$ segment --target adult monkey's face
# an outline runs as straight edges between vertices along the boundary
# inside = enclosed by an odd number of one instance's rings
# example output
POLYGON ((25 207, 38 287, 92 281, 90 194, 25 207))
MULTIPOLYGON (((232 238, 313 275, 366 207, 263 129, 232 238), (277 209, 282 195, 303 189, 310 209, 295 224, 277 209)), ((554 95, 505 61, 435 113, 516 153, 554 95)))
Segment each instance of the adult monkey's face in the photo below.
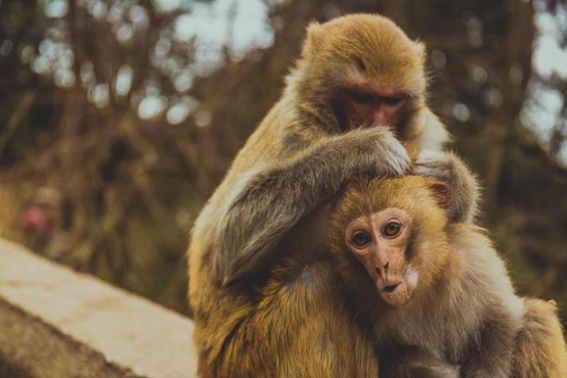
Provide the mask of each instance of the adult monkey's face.
POLYGON ((307 64, 306 71, 311 88, 306 89, 314 103, 323 104, 326 100, 332 107, 340 128, 344 131, 361 127, 388 127, 397 132, 424 101, 426 82, 424 71, 424 49, 422 45, 412 41, 394 24, 389 20, 376 15, 355 15, 321 24, 313 23, 308 30, 308 38, 304 47, 303 56, 307 64))

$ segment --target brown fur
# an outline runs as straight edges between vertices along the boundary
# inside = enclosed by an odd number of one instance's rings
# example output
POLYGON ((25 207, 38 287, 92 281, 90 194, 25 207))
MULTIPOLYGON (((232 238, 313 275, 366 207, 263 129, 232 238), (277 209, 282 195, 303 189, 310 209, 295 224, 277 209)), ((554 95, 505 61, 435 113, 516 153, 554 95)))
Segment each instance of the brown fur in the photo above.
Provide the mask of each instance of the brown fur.
POLYGON ((524 299, 525 312, 522 327, 517 337, 517 348, 514 361, 513 378, 567 378, 567 349, 563 335, 563 331, 553 304, 537 299, 524 299))
MULTIPOLYGON (((266 278, 258 276, 227 286, 208 283, 200 288, 200 296, 192 294, 196 323, 194 339, 200 353, 199 370, 202 377, 261 378, 289 377, 352 378, 377 378, 378 366, 374 344, 362 328, 357 325, 352 315, 345 306, 343 298, 336 284, 337 277, 327 254, 319 248, 312 248, 309 253, 305 253, 306 240, 316 234, 322 234, 327 232, 318 228, 325 223, 317 219, 311 223, 306 219, 285 239, 288 257, 275 267, 266 278)), ((202 274, 199 278, 208 278, 202 274)))
MULTIPOLYGON (((332 271, 307 268, 319 262, 328 216, 325 204, 335 197, 346 179, 351 176, 370 175, 398 176, 408 172, 410 165, 409 151, 413 155, 425 149, 439 151, 448 137, 444 127, 426 105, 423 46, 412 41, 390 21, 377 15, 351 15, 320 25, 315 23, 310 27, 301 57, 289 76, 282 98, 267 115, 239 153, 225 178, 200 214, 192 231, 189 253, 190 299, 196 322, 195 342, 200 354, 199 363, 201 374, 206 377, 355 377, 374 376, 376 369, 372 346, 360 336, 360 330, 350 326, 352 320, 341 307, 316 298, 327 298, 328 277, 332 271), (397 135, 384 126, 347 131, 341 120, 341 109, 337 99, 341 88, 346 85, 394 90, 401 89, 410 96, 394 125, 397 135), (303 268, 312 273, 305 291, 295 284, 303 268), (283 257, 290 258, 281 266, 288 274, 272 276, 271 267, 283 257), (333 341, 324 348, 319 347, 323 337, 333 341), (313 356, 313 350, 319 350, 320 358, 313 356)), ((444 161, 439 164, 421 165, 420 174, 434 176, 452 169, 453 165, 444 161)), ((461 198, 476 200, 468 185, 461 198)), ((463 181, 459 171, 449 175, 456 182, 463 181)))
POLYGON ((198 331, 196 342, 202 352, 200 370, 204 377, 245 377, 264 378, 283 377, 328 378, 359 377, 376 378, 378 373, 373 344, 353 322, 341 301, 328 300, 336 296, 334 279, 329 261, 322 260, 300 267, 285 263, 276 271, 266 286, 248 307, 237 308, 235 312, 226 312, 221 303, 216 303, 220 311, 213 320, 216 329, 213 333, 198 331), (225 315, 228 322, 217 315, 225 315), (213 349, 203 348, 210 345, 213 349))
POLYGON ((415 371, 411 369, 412 360, 405 357, 406 350, 425 353, 455 369, 432 376, 443 377, 479 377, 504 378, 567 377, 567 353, 561 327, 551 305, 538 300, 517 298, 504 265, 484 231, 470 224, 447 224, 447 213, 439 204, 438 193, 432 193, 432 182, 422 177, 408 176, 397 179, 379 179, 356 182, 348 188, 345 195, 339 202, 333 218, 331 232, 332 250, 337 259, 337 268, 348 293, 365 317, 365 321, 374 332, 378 345, 382 377, 422 377, 423 364, 414 365, 415 371), (361 216, 369 216, 389 208, 401 209, 411 216, 411 240, 401 252, 406 260, 407 268, 417 271, 417 286, 409 301, 398 307, 391 306, 381 299, 376 284, 345 243, 345 232, 350 222, 361 216))

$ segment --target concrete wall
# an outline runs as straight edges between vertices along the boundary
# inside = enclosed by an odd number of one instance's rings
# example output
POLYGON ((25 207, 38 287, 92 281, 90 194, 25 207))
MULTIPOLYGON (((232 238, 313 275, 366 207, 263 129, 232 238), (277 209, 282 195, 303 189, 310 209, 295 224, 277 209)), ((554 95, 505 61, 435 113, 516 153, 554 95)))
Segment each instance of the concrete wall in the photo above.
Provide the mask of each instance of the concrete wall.
POLYGON ((0 239, 0 378, 76 378, 104 377, 191 378, 196 377, 196 356, 191 337, 193 326, 192 321, 154 303, 111 286, 95 278, 52 263, 15 244, 0 239))

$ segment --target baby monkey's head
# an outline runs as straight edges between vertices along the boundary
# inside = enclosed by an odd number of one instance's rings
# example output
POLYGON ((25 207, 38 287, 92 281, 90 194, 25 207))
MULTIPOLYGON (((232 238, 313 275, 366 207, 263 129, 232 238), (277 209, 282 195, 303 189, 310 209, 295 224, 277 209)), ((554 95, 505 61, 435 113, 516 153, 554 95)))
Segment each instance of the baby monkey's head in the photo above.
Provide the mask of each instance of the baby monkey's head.
POLYGON ((448 187, 444 184, 427 178, 415 176, 407 176, 402 178, 388 179, 359 180, 349 182, 334 211, 330 237, 331 249, 338 259, 340 265, 339 269, 347 281, 370 283, 375 287, 380 297, 389 305, 398 307, 406 304, 415 292, 427 288, 434 280, 445 266, 449 249, 446 231, 447 219, 448 187))

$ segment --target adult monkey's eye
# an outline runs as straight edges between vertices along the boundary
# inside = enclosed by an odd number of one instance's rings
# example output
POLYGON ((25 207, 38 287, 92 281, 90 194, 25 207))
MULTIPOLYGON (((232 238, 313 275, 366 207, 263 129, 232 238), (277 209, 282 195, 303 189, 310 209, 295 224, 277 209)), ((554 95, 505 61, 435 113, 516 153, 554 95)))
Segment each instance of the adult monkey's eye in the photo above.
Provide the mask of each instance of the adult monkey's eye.
POLYGON ((383 100, 384 104, 387 105, 391 106, 395 106, 401 103, 405 98, 402 96, 396 96, 392 97, 384 97, 383 100))
POLYGON ((370 94, 358 92, 352 92, 351 95, 352 100, 357 103, 362 104, 369 104, 373 103, 374 99, 374 96, 370 94))
POLYGON ((388 238, 392 238, 396 237, 400 233, 402 226, 399 222, 395 221, 391 221, 385 225, 383 231, 383 235, 388 238))
POLYGON ((359 230, 355 232, 352 236, 351 241, 354 246, 358 248, 363 248, 370 244, 372 240, 372 239, 371 235, 364 231, 359 230))

